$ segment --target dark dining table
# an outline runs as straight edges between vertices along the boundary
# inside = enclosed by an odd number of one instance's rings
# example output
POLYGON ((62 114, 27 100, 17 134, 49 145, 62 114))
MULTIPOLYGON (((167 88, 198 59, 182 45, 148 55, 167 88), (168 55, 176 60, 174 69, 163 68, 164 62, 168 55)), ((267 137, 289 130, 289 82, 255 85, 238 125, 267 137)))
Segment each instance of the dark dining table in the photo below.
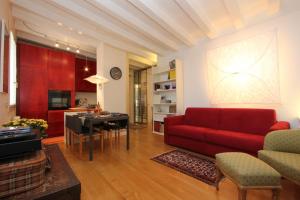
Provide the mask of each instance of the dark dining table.
POLYGON ((106 122, 113 122, 126 121, 126 149, 129 150, 130 146, 129 118, 128 114, 117 113, 113 113, 106 115, 93 114, 89 113, 89 114, 76 115, 81 119, 82 119, 84 126, 88 127, 89 129, 89 160, 92 161, 93 159, 93 154, 94 146, 92 136, 93 138, 94 131, 94 127, 97 126, 102 126, 100 125, 106 122))

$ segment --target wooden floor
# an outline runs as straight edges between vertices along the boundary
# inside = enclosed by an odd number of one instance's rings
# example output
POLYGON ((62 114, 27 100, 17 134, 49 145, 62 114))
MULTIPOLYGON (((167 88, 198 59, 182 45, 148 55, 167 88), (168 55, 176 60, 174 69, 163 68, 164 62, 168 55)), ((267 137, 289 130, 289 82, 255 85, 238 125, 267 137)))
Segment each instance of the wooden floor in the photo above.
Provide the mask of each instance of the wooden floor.
POLYGON ((42 140, 42 143, 47 145, 52 144, 62 143, 64 140, 64 136, 59 136, 61 137, 46 138, 42 140))
MULTIPOLYGON (((150 129, 131 130, 131 147, 128 152, 125 148, 125 136, 121 136, 120 144, 111 148, 107 147, 103 153, 100 153, 99 148, 96 147, 95 161, 89 163, 86 150, 84 154, 84 158, 79 159, 76 152, 72 152, 61 143, 59 145, 70 165, 82 183, 82 191, 81 200, 95 200, 99 199, 108 200, 114 200, 125 199, 132 200, 136 199, 147 200, 226 200, 237 200, 237 190, 234 184, 230 181, 226 179, 220 185, 220 189, 218 193, 214 187, 162 165, 150 160, 153 156, 175 148, 163 144, 163 137, 152 133, 150 129)), ((283 179, 283 190, 281 193, 281 200, 300 200, 300 188, 283 179)), ((271 192, 262 190, 249 191, 247 200, 271 200, 271 192)))

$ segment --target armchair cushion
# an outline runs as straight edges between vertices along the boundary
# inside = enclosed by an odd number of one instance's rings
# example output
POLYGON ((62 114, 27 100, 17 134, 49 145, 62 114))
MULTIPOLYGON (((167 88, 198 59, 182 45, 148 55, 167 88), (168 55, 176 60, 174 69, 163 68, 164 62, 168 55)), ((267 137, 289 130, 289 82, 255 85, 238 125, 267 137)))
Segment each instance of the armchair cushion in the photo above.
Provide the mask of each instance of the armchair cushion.
POLYGON ((245 153, 233 152, 229 152, 227 153, 222 153, 216 154, 216 163, 219 169, 228 176, 236 182, 239 186, 261 186, 259 187, 266 186, 280 186, 280 174, 275 170, 264 162, 250 155, 245 153))
POLYGON ((285 177, 294 181, 299 184, 300 184, 300 154, 293 153, 289 153, 273 151, 266 150, 262 150, 258 152, 258 157, 265 162, 271 166, 281 174, 285 177))
POLYGON ((283 152, 296 153, 300 154, 300 130, 296 129, 294 130, 282 130, 274 131, 270 133, 265 137, 264 150, 268 150, 279 151, 283 152))

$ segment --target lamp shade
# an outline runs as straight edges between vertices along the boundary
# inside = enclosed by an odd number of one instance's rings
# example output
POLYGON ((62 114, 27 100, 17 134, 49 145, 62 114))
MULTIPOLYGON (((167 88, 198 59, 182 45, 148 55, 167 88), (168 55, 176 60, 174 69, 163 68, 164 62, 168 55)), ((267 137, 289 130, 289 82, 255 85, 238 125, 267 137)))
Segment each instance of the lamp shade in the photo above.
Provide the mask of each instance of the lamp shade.
POLYGON ((108 79, 100 75, 96 74, 97 75, 93 75, 84 79, 85 80, 90 82, 94 84, 100 84, 105 83, 109 81, 108 79))

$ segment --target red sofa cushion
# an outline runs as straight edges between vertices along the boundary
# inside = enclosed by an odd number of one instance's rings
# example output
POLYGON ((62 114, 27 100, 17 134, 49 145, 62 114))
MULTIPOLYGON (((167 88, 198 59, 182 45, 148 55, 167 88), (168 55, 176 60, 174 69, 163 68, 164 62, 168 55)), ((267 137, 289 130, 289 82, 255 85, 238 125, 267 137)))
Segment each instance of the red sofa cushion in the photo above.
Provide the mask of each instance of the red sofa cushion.
POLYGON ((229 131, 219 130, 214 132, 210 132, 209 134, 205 134, 205 140, 210 143, 224 146, 249 152, 253 152, 255 153, 259 150, 263 149, 264 137, 264 136, 259 135, 237 132, 229 131))
POLYGON ((184 123, 188 125, 198 126, 217 129, 219 128, 219 119, 220 111, 222 111, 218 108, 187 108, 185 114, 184 123))
POLYGON ((242 132, 255 134, 266 135, 269 131, 270 127, 275 123, 276 123, 276 115, 275 110, 269 109, 255 109, 235 108, 237 109, 229 108, 222 108, 220 114, 220 124, 219 129, 226 130, 242 132))
POLYGON ((205 134, 208 134, 212 132, 214 132, 217 130, 201 127, 199 127, 187 125, 176 125, 169 127, 169 135, 172 135, 187 138, 195 140, 204 141, 205 141, 205 134))

